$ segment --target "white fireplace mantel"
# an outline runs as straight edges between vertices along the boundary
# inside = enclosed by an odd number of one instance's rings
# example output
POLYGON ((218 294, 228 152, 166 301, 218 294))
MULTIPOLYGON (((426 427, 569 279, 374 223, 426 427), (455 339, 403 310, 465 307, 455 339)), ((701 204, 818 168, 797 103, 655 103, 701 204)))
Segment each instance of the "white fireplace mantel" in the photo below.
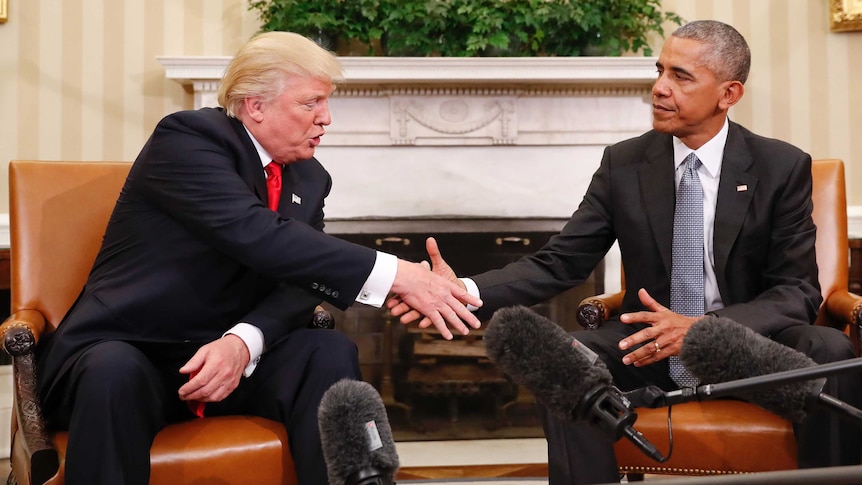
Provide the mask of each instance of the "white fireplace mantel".
MULTIPOLYGON (((496 57, 474 58, 428 57, 340 57, 347 84, 388 84, 411 83, 416 84, 489 83, 542 83, 571 84, 598 83, 608 85, 650 85, 655 78, 655 57, 496 57)), ((206 82, 219 81, 231 57, 223 56, 188 56, 172 57, 164 56, 157 59, 165 67, 166 77, 188 86, 199 81, 206 82)))
MULTIPOLYGON (((328 218, 431 216, 567 217, 579 202, 605 146, 641 133, 651 127, 650 88, 655 76, 655 58, 635 57, 426 58, 370 57, 341 57, 345 80, 329 102, 333 120, 316 153, 333 175, 336 186, 327 202, 328 218)), ((167 77, 193 89, 196 108, 217 105, 217 87, 230 57, 159 57, 167 77)))
MULTIPOLYGON (((564 89, 577 90, 582 94, 597 90, 623 90, 629 93, 636 90, 644 94, 655 78, 655 57, 531 57, 523 58, 375 57, 340 57, 340 62, 344 71, 346 81, 336 96, 357 96, 367 97, 380 90, 423 88, 438 93, 455 88, 464 93, 466 89, 481 90, 516 90, 520 94, 564 89)), ((231 57, 224 56, 184 56, 180 57, 159 57, 158 61, 164 66, 167 78, 172 79, 191 89, 194 94, 194 107, 217 106, 217 93, 219 82, 231 57)))

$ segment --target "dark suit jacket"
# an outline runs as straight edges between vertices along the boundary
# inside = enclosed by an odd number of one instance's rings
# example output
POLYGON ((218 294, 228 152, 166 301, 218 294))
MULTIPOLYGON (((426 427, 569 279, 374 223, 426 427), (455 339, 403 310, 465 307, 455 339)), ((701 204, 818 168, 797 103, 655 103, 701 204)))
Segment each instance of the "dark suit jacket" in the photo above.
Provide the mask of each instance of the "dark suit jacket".
POLYGON ((271 347, 295 328, 307 325, 315 306, 324 299, 341 308, 351 305, 372 268, 376 257, 375 251, 323 234, 323 205, 332 183, 329 175, 315 158, 285 166, 279 215, 268 209, 265 176, 258 153, 241 123, 217 108, 171 114, 160 122, 133 165, 109 221, 102 245, 82 294, 47 343, 39 348, 40 391, 44 391, 67 367, 76 353, 100 340, 110 339, 165 345, 164 350, 175 349, 173 358, 189 358, 202 344, 215 340, 240 320, 262 329, 266 347, 271 347))
MULTIPOLYGON (((815 318, 821 302, 815 257, 815 227, 811 218, 811 159, 807 154, 783 142, 758 136, 738 125, 730 123, 719 182, 713 240, 716 277, 725 308, 713 313, 741 322, 764 336, 791 325, 810 324, 815 318)), ((583 282, 615 241, 619 241, 627 288, 623 312, 643 310, 635 290, 643 287, 661 304, 669 306, 672 233, 675 193, 672 136, 652 131, 607 148, 584 198, 566 226, 538 252, 500 269, 472 277, 479 287, 484 304, 479 317, 487 318, 492 311, 502 306, 537 303, 583 282)))

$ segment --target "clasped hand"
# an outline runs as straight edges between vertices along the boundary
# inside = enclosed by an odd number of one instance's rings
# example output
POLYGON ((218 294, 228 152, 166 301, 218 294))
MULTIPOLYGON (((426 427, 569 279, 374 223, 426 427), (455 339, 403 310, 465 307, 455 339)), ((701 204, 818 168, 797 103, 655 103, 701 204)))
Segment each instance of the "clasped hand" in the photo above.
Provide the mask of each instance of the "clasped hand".
POLYGON ((441 255, 434 237, 426 239, 426 247, 431 261, 430 268, 428 262, 414 263, 399 260, 398 273, 392 292, 396 294, 386 302, 386 306, 394 317, 399 317, 401 324, 409 324, 421 318, 419 328, 426 328, 433 325, 446 340, 454 338, 448 326, 465 335, 470 332, 465 322, 472 328, 479 328, 481 323, 475 315, 466 308, 465 303, 479 308, 482 304, 480 299, 469 294, 463 284, 441 255), (413 284, 420 283, 417 291, 406 290, 398 284, 403 271, 403 280, 413 284))

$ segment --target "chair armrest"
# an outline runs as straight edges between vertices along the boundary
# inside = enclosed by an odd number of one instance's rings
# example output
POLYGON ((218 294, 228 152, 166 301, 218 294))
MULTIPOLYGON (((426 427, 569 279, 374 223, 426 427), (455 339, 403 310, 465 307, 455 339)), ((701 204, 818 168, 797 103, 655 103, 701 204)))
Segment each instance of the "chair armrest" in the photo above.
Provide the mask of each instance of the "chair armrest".
POLYGON ((618 313, 621 308, 625 290, 615 293, 607 293, 588 297, 581 301, 576 314, 578 322, 583 328, 591 330, 597 329, 607 320, 612 316, 618 313))
POLYGON ((324 329, 335 329, 335 320, 331 313, 322 307, 318 305, 315 309, 312 319, 307 328, 324 329))
POLYGON ((834 322, 838 325, 837 328, 848 333, 852 341, 857 355, 862 355, 862 322, 862 296, 842 290, 831 293, 823 306, 823 311, 827 312, 829 322, 834 322))
POLYGON ((21 442, 29 458, 31 483, 41 483, 55 475, 59 467, 59 458, 46 429, 36 388, 35 348, 39 338, 50 329, 43 315, 35 310, 22 310, 8 317, 0 327, 3 348, 12 357, 15 423, 22 438, 21 442))
POLYGON ((0 335, 3 339, 2 344, 7 353, 13 356, 12 349, 6 346, 15 342, 9 341, 8 336, 11 330, 19 328, 26 329, 33 338, 32 347, 26 347, 19 349, 23 352, 34 352, 36 344, 42 335, 48 332, 48 328, 47 323, 42 313, 37 310, 21 310, 10 316, 0 326, 0 335))

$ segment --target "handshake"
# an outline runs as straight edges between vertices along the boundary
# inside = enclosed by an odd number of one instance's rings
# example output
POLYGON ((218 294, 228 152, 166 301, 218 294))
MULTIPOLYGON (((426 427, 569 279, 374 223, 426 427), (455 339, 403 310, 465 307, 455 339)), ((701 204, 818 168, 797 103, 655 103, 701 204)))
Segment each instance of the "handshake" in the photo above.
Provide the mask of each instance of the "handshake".
POLYGON ((387 300, 386 306, 394 317, 398 317, 402 324, 409 324, 420 319, 419 328, 426 328, 433 325, 446 340, 453 339, 452 329, 463 335, 469 334, 469 327, 478 329, 482 323, 465 305, 480 307, 483 302, 477 297, 469 294, 465 286, 442 257, 435 239, 429 237, 425 245, 431 262, 413 263, 399 259, 396 276, 391 291, 394 295, 387 300))

